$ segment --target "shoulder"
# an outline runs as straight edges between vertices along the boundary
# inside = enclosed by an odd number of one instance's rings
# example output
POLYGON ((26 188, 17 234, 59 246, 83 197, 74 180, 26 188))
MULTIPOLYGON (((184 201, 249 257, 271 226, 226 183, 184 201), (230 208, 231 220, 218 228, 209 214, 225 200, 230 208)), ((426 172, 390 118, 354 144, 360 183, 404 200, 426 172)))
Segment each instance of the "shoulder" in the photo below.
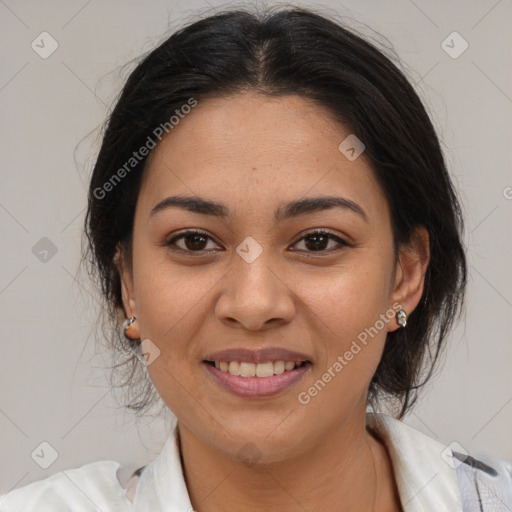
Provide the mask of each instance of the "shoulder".
POLYGON ((482 452, 468 452, 457 442, 446 444, 434 439, 406 424, 386 415, 369 413, 367 417, 367 425, 377 433, 386 446, 393 464, 395 474, 401 493, 401 497, 404 503, 412 502, 426 510, 447 510, 458 511, 465 510, 491 511, 495 512, 505 510, 512 504, 512 464, 504 459, 482 452))
POLYGON ((45 479, 34 482, 0 496, 0 512, 84 512, 93 511, 114 512, 125 510, 128 503, 124 489, 118 477, 118 473, 121 469, 119 462, 103 460, 87 464, 80 467, 61 471, 45 479))

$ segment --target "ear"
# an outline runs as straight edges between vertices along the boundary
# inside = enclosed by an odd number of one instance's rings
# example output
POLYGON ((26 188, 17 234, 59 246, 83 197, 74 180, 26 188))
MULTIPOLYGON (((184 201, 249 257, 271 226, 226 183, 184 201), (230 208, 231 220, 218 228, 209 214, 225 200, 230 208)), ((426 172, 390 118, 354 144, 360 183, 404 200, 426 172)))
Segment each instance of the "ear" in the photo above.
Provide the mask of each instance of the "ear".
MULTIPOLYGON (((398 303, 408 316, 413 312, 421 299, 423 292, 426 271, 430 260, 429 235, 427 229, 422 226, 417 226, 411 236, 410 241, 399 248, 399 252, 391 298, 391 304, 398 303)), ((388 324, 388 331, 394 331, 401 326, 395 321, 388 324)))
POLYGON ((124 310, 126 317, 137 316, 137 312, 134 289, 133 282, 132 270, 127 260, 125 252, 118 245, 113 261, 116 266, 120 277, 121 283, 122 298, 124 310))

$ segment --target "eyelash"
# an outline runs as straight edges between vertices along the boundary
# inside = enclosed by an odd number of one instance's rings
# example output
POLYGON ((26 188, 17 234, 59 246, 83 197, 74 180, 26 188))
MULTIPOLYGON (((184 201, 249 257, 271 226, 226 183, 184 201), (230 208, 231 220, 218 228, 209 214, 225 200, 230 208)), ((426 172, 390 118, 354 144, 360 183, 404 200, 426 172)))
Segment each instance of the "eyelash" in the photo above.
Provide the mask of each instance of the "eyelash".
MULTIPOLYGON (((341 246, 334 250, 305 251, 306 253, 310 253, 312 255, 316 253, 322 254, 330 254, 333 252, 337 252, 342 247, 352 247, 348 242, 329 230, 325 229, 318 229, 306 233, 298 240, 292 245, 294 245, 309 237, 321 235, 326 236, 331 240, 336 241, 341 246)), ((164 244, 171 250, 176 252, 197 253, 200 255, 210 251, 204 249, 196 251, 179 248, 172 248, 171 246, 178 240, 193 235, 202 235, 206 238, 213 240, 206 232, 197 229, 193 230, 188 230, 172 238, 164 244)), ((298 252, 304 252, 303 250, 298 252)))

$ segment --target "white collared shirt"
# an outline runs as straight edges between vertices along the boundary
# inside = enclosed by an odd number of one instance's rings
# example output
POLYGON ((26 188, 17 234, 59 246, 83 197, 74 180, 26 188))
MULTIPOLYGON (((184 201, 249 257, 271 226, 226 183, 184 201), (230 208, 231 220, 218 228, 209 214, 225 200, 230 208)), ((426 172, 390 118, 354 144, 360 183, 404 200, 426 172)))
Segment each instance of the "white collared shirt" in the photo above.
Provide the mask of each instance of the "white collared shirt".
MULTIPOLYGON (((183 512, 193 512, 181 465, 176 427, 174 428, 158 457, 144 468, 140 477, 129 478, 132 472, 115 461, 99 461, 73 469, 62 471, 50 477, 27 485, 0 497, 0 512, 183 512)), ((493 461, 489 471, 499 467, 500 487, 493 487, 494 480, 487 481, 485 471, 476 472, 466 463, 462 465, 447 447, 404 423, 384 414, 366 413, 367 425, 375 430, 386 446, 391 459, 398 490, 404 512, 470 512, 483 510, 512 512, 512 465, 500 459, 486 459, 493 461), (472 486, 471 478, 479 482, 472 486), (460 488, 465 489, 461 496, 460 488)), ((477 465, 483 464, 476 460, 477 465)))

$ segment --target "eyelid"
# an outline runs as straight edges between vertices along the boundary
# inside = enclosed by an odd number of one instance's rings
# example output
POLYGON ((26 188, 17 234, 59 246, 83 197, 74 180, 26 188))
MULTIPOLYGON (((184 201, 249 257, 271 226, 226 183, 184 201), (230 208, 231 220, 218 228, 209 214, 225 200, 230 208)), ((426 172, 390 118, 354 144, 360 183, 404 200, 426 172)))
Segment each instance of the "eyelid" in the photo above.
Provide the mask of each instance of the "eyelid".
POLYGON ((297 240, 291 245, 295 245, 299 241, 309 235, 309 236, 317 234, 322 234, 329 235, 333 238, 335 238, 339 240, 346 245, 350 245, 349 241, 348 241, 347 237, 334 230, 327 228, 310 228, 299 234, 297 240))

